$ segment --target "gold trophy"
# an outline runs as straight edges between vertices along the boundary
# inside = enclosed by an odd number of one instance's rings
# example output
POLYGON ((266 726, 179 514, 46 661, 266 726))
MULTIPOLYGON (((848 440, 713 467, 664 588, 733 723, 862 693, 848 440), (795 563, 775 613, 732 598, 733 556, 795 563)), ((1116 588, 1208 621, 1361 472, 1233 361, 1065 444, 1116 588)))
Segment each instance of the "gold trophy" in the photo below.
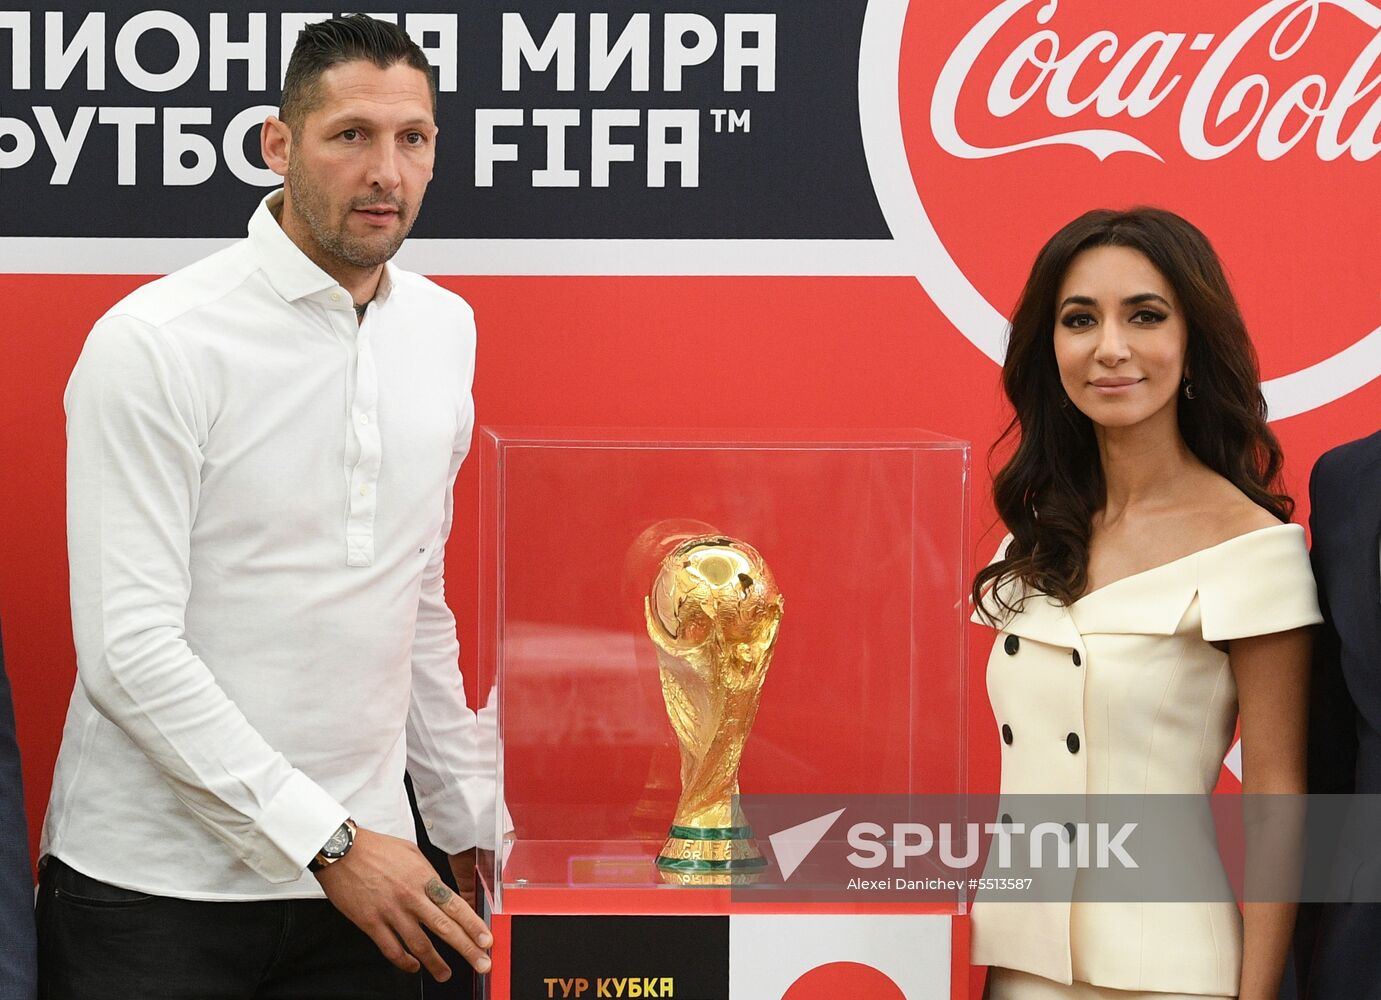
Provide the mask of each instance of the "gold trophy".
POLYGON ((744 745, 753 724, 783 611, 783 599, 768 568, 756 550, 742 541, 715 535, 702 535, 681 542, 662 560, 645 601, 646 628, 657 649, 664 702, 680 747, 682 791, 669 835, 656 861, 665 882, 690 885, 729 885, 751 883, 766 864, 734 799, 739 792, 737 777, 744 745))

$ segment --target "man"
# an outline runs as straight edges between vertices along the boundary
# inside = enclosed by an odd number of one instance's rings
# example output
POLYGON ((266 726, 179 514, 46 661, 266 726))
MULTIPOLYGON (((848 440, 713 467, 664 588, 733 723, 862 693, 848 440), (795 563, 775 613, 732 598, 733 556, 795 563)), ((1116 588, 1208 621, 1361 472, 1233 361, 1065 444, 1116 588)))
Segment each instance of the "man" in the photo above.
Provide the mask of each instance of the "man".
POLYGON ((422 965, 440 980, 450 974, 425 933, 441 936, 482 972, 490 939, 483 922, 440 881, 414 845, 403 779, 406 765, 433 842, 449 853, 460 881, 471 879, 471 850, 493 816, 476 756, 475 717, 464 704, 454 620, 444 601, 443 566, 454 480, 471 438, 474 331, 471 310, 457 297, 388 263, 411 228, 433 170, 435 87, 424 54, 394 25, 354 15, 304 29, 286 71, 280 114, 263 125, 262 155, 286 183, 257 208, 245 241, 131 294, 95 325, 68 386, 68 527, 78 672, 44 831, 40 905, 40 983, 44 998, 415 998, 422 965))
POLYGON ((1381 789, 1381 604, 1381 433, 1331 450, 1317 461, 1310 480, 1312 555, 1325 620, 1316 649, 1310 724, 1310 792, 1358 795, 1341 830, 1329 831, 1338 838, 1336 852, 1316 844, 1316 852, 1336 856, 1330 894, 1341 892, 1360 901, 1301 908, 1295 950, 1298 996, 1316 1000, 1381 1000, 1381 906, 1380 902, 1381 854, 1377 847, 1381 818, 1374 797, 1381 789))
POLYGON ((3 641, 0 637, 0 1000, 30 1000, 34 997, 36 969, 32 896, 33 886, 20 763, 10 688, 5 670, 3 641))

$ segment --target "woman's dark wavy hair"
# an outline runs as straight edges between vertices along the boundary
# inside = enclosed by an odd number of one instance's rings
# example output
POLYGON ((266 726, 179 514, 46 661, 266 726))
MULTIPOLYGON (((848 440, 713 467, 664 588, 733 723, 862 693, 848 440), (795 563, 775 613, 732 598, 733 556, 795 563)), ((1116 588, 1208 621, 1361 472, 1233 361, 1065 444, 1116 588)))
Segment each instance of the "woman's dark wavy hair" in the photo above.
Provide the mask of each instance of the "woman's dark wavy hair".
POLYGON ((1195 386, 1195 399, 1179 399, 1178 426, 1185 443, 1200 460, 1281 521, 1288 521, 1295 505, 1281 485, 1282 450, 1267 424, 1256 354, 1218 257, 1206 237, 1195 226, 1167 210, 1144 207, 1122 212, 1095 209, 1061 228, 1040 251, 1012 317, 1002 382, 1015 414, 989 454, 1015 438, 1015 452, 992 480, 996 511, 1013 536, 1004 557, 977 572, 972 598, 990 619, 993 609, 1016 612, 998 586, 1016 580, 1069 606, 1086 590, 1092 516, 1105 504, 1105 484, 1091 420, 1073 406, 1065 405, 1053 347, 1059 288, 1073 259, 1085 249, 1107 246, 1124 246, 1143 253, 1172 286, 1188 328, 1186 370, 1195 386), (986 609, 981 596, 991 585, 993 589, 986 609))

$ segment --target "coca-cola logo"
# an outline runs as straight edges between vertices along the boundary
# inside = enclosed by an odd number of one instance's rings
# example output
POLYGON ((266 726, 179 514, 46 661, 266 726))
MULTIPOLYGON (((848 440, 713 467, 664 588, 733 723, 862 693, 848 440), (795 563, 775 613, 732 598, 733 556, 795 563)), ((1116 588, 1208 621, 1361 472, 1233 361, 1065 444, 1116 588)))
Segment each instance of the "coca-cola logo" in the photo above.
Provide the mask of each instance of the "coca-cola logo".
POLYGON ((1381 164, 1381 9, 1365 0, 1272 0, 1263 4, 1170 2, 1152 5, 1096 0, 1006 0, 986 11, 955 13, 940 5, 871 0, 864 32, 860 79, 864 143, 878 196, 891 229, 928 293, 963 334, 995 361, 1001 358, 1005 319, 1038 247, 1059 225, 1090 207, 1153 203, 1181 212, 1210 234, 1226 262, 1261 354, 1267 397, 1274 420, 1316 408, 1381 376, 1381 309, 1375 272, 1381 253, 1376 207, 1381 164))

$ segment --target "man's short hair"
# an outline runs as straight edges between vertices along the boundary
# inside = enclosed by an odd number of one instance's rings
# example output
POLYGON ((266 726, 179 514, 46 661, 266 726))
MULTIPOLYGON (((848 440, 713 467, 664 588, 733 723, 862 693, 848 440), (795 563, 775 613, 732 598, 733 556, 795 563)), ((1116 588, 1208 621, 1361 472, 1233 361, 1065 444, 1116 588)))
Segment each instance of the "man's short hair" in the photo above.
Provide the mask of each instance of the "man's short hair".
POLYGON ((328 70, 337 65, 356 60, 367 60, 383 70, 401 62, 419 70, 427 77, 434 115, 436 107, 437 89, 431 66, 419 46, 397 25, 362 14, 353 14, 310 24, 301 31, 289 61, 282 89, 279 116, 295 134, 307 116, 322 103, 320 77, 328 70))

